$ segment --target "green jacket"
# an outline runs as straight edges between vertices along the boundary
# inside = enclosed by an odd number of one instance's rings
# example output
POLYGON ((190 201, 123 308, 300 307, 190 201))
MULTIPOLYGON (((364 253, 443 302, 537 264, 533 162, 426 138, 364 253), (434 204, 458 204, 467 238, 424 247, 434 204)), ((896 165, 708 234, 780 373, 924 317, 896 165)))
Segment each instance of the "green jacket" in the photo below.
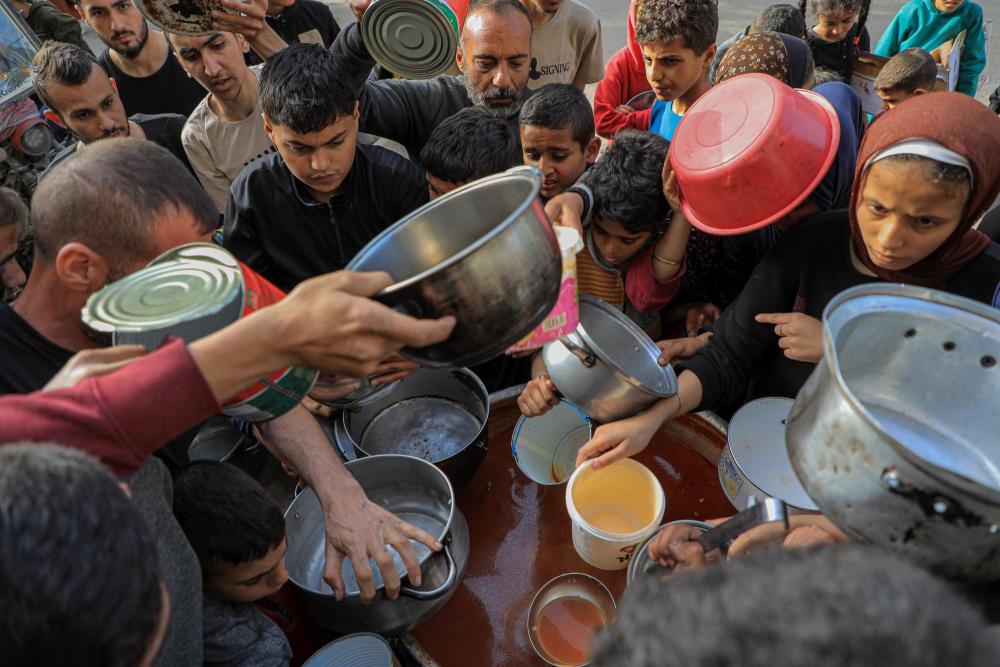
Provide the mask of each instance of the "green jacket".
POLYGON ((61 11, 47 0, 33 0, 30 5, 26 21, 42 42, 53 40, 75 45, 90 53, 92 52, 82 37, 82 32, 79 20, 61 11))

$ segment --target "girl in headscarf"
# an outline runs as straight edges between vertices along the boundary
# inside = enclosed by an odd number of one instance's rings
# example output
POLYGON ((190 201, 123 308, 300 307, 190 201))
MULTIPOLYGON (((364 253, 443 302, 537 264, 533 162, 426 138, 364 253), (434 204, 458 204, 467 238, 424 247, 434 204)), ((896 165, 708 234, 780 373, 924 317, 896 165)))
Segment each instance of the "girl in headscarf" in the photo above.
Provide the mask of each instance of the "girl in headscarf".
POLYGON ((735 76, 748 73, 761 73, 770 75, 795 88, 812 89, 814 78, 814 65, 811 52, 803 40, 797 37, 774 32, 761 32, 747 35, 734 44, 728 51, 720 63, 716 73, 716 83, 720 83, 735 76))
POLYGON ((736 405, 756 396, 795 396, 822 355, 820 314, 833 296, 850 287, 879 280, 932 287, 986 303, 994 303, 1000 280, 1000 247, 972 227, 1000 193, 1000 119, 977 101, 959 93, 933 93, 908 100, 870 129, 863 141, 849 209, 816 216, 788 232, 758 265, 745 289, 719 320, 712 339, 695 357, 680 365, 678 394, 631 418, 599 427, 591 441, 581 449, 578 462, 597 456, 597 467, 640 452, 663 422, 686 412, 736 405))

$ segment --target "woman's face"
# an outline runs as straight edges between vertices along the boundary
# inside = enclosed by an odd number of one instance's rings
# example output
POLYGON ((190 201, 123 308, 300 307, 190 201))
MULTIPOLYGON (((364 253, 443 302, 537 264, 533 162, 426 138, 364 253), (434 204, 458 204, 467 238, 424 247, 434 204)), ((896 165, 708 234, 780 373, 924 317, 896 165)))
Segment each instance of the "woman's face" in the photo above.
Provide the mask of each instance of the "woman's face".
POLYGON ((880 268, 896 272, 903 271, 927 257, 940 247, 961 223, 970 191, 968 184, 936 183, 928 178, 926 166, 922 161, 902 162, 889 160, 875 163, 868 171, 856 212, 862 238, 873 263, 880 268))

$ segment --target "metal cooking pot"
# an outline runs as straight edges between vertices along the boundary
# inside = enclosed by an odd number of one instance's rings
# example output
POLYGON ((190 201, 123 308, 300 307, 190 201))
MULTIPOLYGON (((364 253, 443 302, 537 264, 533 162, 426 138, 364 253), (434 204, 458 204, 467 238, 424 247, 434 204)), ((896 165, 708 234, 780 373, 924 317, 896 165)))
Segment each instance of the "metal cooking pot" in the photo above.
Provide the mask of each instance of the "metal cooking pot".
POLYGON ((789 460, 785 440, 785 431, 788 414, 794 401, 784 397, 767 397, 748 402, 733 415, 728 426, 728 442, 719 459, 717 468, 722 489, 738 512, 770 497, 782 500, 793 510, 803 512, 819 511, 798 480, 789 460))
MULTIPOLYGON (((445 474, 428 462, 409 456, 385 455, 362 458, 346 464, 369 498, 404 520, 425 530, 446 545, 437 555, 411 539, 411 544, 421 564, 423 584, 419 589, 403 585, 398 600, 390 600, 381 593, 384 587, 377 565, 371 562, 378 594, 369 606, 360 602, 360 592, 350 560, 345 558, 342 570, 346 591, 344 599, 338 603, 322 577, 325 560, 325 524, 322 508, 314 492, 309 488, 295 498, 285 513, 287 548, 285 564, 306 613, 321 626, 338 633, 371 632, 386 635, 399 635, 414 627, 442 607, 456 590, 469 556, 468 526, 455 506, 453 489, 445 474)), ((401 577, 405 577, 405 569, 398 554, 389 546, 401 577)))
POLYGON ((487 453, 488 439, 489 395, 480 379, 468 369, 436 369, 422 368, 400 381, 392 393, 381 397, 356 410, 345 410, 340 413, 341 428, 335 431, 336 436, 348 440, 338 446, 343 450, 353 448, 359 455, 402 454, 424 459, 440 467, 455 486, 471 480, 487 453))
POLYGON ((562 262, 556 236, 538 198, 542 174, 534 167, 519 167, 474 182, 449 193, 420 208, 379 234, 353 258, 346 268, 353 271, 386 271, 397 281, 374 297, 396 309, 424 319, 453 315, 458 319, 452 335, 444 342, 420 349, 404 348, 401 354, 426 366, 473 366, 491 359, 530 332, 553 309, 560 289, 562 262))
POLYGON ((656 401, 677 393, 677 379, 671 366, 661 367, 657 362, 660 351, 643 331, 623 313, 599 299, 586 295, 580 295, 580 322, 576 331, 543 346, 542 357, 546 371, 561 395, 573 402, 588 416, 598 422, 606 423, 629 417, 647 408, 656 401))
POLYGON ((802 388, 789 415, 786 434, 789 455, 799 479, 825 515, 850 536, 907 557, 943 575, 969 581, 1000 580, 1000 410, 995 409, 1000 390, 1000 312, 973 301, 928 288, 873 283, 848 290, 835 297, 824 310, 823 359, 802 388))

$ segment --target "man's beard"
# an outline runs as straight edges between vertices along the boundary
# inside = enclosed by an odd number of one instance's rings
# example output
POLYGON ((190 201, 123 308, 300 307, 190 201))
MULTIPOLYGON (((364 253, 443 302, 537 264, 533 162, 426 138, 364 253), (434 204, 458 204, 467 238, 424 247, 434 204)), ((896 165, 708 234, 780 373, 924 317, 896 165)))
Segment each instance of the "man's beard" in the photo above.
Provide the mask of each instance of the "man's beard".
POLYGON ((466 75, 465 84, 468 95, 473 104, 482 108, 495 117, 503 119, 513 118, 519 113, 523 98, 523 91, 512 88, 500 88, 492 85, 484 90, 477 89, 473 81, 466 75), (510 99, 511 103, 504 105, 494 105, 489 103, 496 99, 510 99))
POLYGON ((123 31, 112 34, 110 38, 106 39, 102 36, 100 36, 102 40, 107 46, 129 60, 136 58, 141 52, 147 42, 149 33, 148 24, 144 16, 138 41, 134 46, 126 47, 119 46, 114 40, 117 36, 126 32, 130 33, 133 31, 123 31))

